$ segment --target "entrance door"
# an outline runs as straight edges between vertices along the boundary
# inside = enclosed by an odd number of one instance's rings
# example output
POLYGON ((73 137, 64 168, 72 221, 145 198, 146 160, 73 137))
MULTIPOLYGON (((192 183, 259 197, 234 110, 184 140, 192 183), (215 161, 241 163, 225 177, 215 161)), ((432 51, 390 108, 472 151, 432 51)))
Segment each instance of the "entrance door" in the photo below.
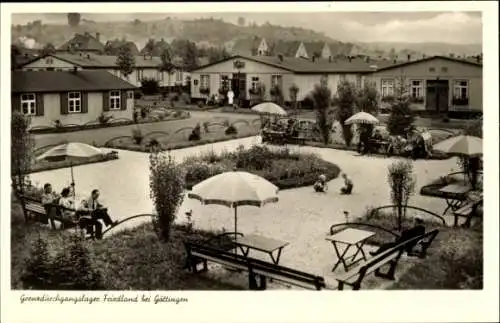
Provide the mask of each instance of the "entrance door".
POLYGON ((426 110, 438 113, 444 112, 448 112, 449 98, 449 84, 448 80, 427 80, 426 99, 426 110))
POLYGON ((233 74, 232 83, 232 88, 235 95, 235 98, 239 98, 246 99, 246 74, 244 73, 235 73, 233 74))

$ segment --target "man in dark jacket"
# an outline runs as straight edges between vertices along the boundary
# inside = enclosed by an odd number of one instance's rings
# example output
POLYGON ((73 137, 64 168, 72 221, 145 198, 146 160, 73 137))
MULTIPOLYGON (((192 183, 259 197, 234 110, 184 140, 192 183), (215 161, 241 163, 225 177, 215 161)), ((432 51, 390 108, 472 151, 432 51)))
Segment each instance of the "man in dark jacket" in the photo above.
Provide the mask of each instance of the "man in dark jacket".
MULTIPOLYGON (((419 218, 415 218, 415 223, 413 227, 402 231, 401 236, 397 238, 394 242, 387 243, 380 246, 378 250, 369 253, 373 256, 378 255, 384 251, 396 246, 401 243, 421 235, 425 234, 425 228, 423 224, 423 220, 419 218)), ((417 242, 407 245, 405 249, 406 249, 407 253, 411 253, 417 242)))

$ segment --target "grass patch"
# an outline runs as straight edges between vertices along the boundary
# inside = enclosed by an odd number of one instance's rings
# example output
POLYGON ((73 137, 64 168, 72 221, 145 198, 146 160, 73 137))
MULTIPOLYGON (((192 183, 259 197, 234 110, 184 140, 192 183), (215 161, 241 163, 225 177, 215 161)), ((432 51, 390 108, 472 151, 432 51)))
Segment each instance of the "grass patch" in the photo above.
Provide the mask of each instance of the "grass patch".
POLYGON ((89 158, 75 161, 64 160, 58 161, 37 161, 33 164, 31 168, 30 173, 34 173, 44 171, 57 169, 70 167, 72 165, 73 167, 81 165, 96 163, 104 162, 118 159, 118 152, 114 151, 98 156, 94 156, 89 158))
MULTIPOLYGON (((476 222, 470 229, 449 227, 437 222, 423 220, 427 231, 438 229, 439 233, 430 247, 426 258, 418 260, 403 273, 389 289, 402 289, 406 290, 419 289, 481 289, 483 278, 483 230, 481 221, 476 222)), ((386 212, 381 212, 368 217, 368 213, 354 221, 372 224, 393 230, 395 221, 395 217, 386 212)), ((377 245, 394 241, 394 237, 387 233, 378 233, 368 240, 368 244, 377 245)), ((411 219, 406 218, 403 222, 403 228, 411 227, 411 219)))
MULTIPOLYGON (((184 239, 203 240, 213 237, 216 233, 201 231, 188 232, 184 226, 174 226, 169 243, 160 242, 151 223, 147 223, 133 229, 125 230, 105 239, 98 241, 84 241, 85 245, 90 251, 90 259, 93 267, 99 271, 103 279, 105 290, 232 290, 241 288, 226 283, 217 281, 204 276, 190 274, 183 267, 186 255, 183 243, 184 239)), ((51 230, 36 223, 25 224, 19 204, 12 204, 11 237, 11 289, 23 289, 21 276, 25 269, 25 262, 31 251, 31 242, 40 237, 47 242, 50 254, 55 254, 62 248, 69 237, 74 234, 73 230, 62 231, 51 230)))
POLYGON ((186 173, 186 186, 188 189, 200 182, 208 178, 218 174, 236 169, 253 173, 266 179, 282 189, 312 185, 317 179, 320 174, 325 174, 328 180, 334 179, 339 175, 340 171, 339 167, 322 159, 315 154, 307 153, 300 153, 292 152, 286 148, 279 148, 273 149, 263 146, 254 146, 248 149, 241 146, 234 152, 224 152, 218 155, 214 152, 204 153, 186 158, 182 164, 186 173))

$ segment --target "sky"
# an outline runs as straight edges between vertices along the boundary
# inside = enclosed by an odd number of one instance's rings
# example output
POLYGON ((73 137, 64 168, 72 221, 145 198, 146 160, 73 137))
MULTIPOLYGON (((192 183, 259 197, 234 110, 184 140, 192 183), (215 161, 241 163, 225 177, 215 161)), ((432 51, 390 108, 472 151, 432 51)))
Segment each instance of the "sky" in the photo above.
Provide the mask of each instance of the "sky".
MULTIPOLYGON (((254 22, 260 25, 268 22, 275 25, 290 26, 309 28, 341 41, 370 42, 442 42, 460 44, 482 44, 482 20, 480 12, 453 12, 333 12, 311 13, 248 13, 174 13, 170 14, 126 13, 112 14, 90 13, 83 13, 81 18, 97 21, 130 21, 136 18, 145 21, 162 19, 167 17, 183 19, 210 18, 222 19, 228 22, 237 23, 238 17, 244 17, 247 23, 254 22)), ((66 14, 60 13, 47 13, 45 14, 17 14, 12 16, 12 24, 24 24, 34 20, 41 19, 43 23, 54 23, 67 24, 66 14)))

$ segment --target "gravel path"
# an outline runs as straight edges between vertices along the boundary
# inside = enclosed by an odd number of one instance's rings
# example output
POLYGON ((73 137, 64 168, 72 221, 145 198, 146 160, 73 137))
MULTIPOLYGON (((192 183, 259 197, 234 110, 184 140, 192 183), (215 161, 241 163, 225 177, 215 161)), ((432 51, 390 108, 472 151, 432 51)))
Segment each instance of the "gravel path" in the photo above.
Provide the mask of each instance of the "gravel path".
MULTIPOLYGON (((387 168, 396 158, 387 158, 359 156, 354 152, 320 148, 301 147, 300 150, 318 153, 321 157, 338 165, 342 171, 347 173, 354 182, 354 193, 350 196, 341 196, 338 192, 343 183, 339 177, 329 183, 329 190, 326 194, 315 193, 311 187, 293 189, 280 192, 280 202, 260 208, 242 207, 238 210, 238 231, 245 233, 255 233, 291 242, 283 251, 280 264, 324 276, 330 282, 334 277, 330 270, 335 260, 333 247, 324 238, 332 224, 344 221, 343 210, 347 210, 354 216, 360 215, 370 206, 378 206, 390 204, 390 194, 387 182, 387 168)), ((142 213, 150 213, 153 208, 149 195, 149 183, 148 158, 146 154, 136 152, 120 151, 118 160, 102 163, 79 166, 74 168, 77 193, 89 192, 94 187, 100 189, 103 201, 112 211, 112 217, 119 219, 142 213)), ((233 210, 220 206, 201 206, 199 202, 186 198, 179 211, 178 222, 185 221, 184 211, 192 209, 195 226, 204 229, 222 229, 232 230, 234 223, 233 210)), ((414 162, 414 168, 417 178, 417 193, 421 186, 443 174, 457 170, 456 159, 440 161, 419 160, 414 162)), ((211 149, 217 152, 224 149, 233 150, 239 145, 249 146, 260 142, 260 138, 253 137, 172 151, 178 162, 185 156, 211 149)), ((56 189, 69 184, 69 168, 32 174, 32 180, 42 185, 46 182, 51 182, 56 189)), ((444 200, 425 197, 416 194, 411 200, 410 204, 428 209, 440 214, 446 206, 444 200)), ((136 225, 148 219, 144 218, 128 222, 115 230, 136 225)), ((268 257, 255 252, 252 256, 261 257, 268 257)))

